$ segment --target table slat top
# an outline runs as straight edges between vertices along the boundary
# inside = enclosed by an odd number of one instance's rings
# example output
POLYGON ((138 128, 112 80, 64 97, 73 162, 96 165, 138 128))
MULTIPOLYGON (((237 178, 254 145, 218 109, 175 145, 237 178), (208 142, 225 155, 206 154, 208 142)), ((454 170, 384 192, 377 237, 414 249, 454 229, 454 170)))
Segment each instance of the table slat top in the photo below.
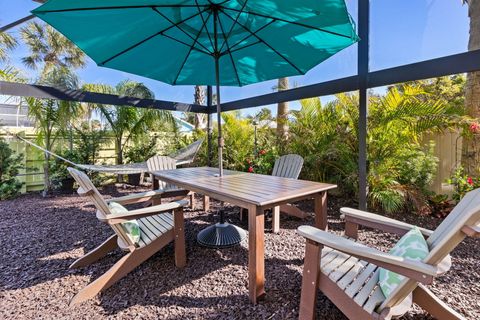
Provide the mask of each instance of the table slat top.
POLYGON ((157 178, 197 192, 202 191, 207 195, 213 193, 227 197, 231 197, 240 201, 260 206, 264 206, 336 188, 336 185, 316 182, 265 175, 248 173, 228 170, 224 170, 224 177, 215 176, 218 172, 218 168, 204 167, 196 167, 194 168, 185 168, 170 170, 155 171, 153 173, 157 178))

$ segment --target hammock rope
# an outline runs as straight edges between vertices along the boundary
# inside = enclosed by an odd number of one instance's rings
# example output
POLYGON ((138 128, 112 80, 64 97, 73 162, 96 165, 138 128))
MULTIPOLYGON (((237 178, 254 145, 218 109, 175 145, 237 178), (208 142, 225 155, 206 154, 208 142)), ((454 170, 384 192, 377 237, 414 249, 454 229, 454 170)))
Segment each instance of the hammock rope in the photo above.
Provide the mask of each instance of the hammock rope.
MULTIPOLYGON (((38 145, 33 142, 7 130, 0 128, 0 130, 4 131, 8 136, 12 136, 40 150, 45 153, 50 155, 78 168, 88 171, 92 171, 116 174, 139 174, 148 172, 146 162, 120 165, 100 165, 78 164, 73 162, 38 145)), ((168 156, 177 160, 177 165, 188 164, 193 162, 204 140, 200 139, 168 156)))

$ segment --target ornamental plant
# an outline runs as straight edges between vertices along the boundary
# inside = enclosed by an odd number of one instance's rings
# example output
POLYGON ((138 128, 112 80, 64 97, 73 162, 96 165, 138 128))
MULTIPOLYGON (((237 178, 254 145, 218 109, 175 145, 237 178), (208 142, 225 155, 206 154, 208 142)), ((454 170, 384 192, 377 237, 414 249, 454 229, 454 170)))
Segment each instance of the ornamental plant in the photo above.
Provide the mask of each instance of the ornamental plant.
POLYGON ((245 164, 244 170, 251 173, 266 174, 271 174, 272 172, 275 161, 279 154, 275 146, 268 149, 261 149, 256 153, 258 154, 246 159, 245 164))
POLYGON ((20 190, 23 184, 16 179, 16 177, 22 167, 23 154, 16 155, 3 138, 0 138, 0 200, 4 200, 12 198, 19 194, 19 190, 20 190))
POLYGON ((458 201, 462 199, 468 192, 480 187, 480 180, 478 177, 474 177, 467 175, 463 167, 459 166, 454 171, 451 177, 448 181, 448 183, 454 185, 454 193, 452 196, 453 200, 458 201))
MULTIPOLYGON (((368 195, 369 207, 378 212, 393 212, 412 211, 423 214, 431 213, 428 205, 431 194, 428 189, 435 175, 438 160, 433 153, 433 146, 426 145, 422 141, 424 133, 436 133, 463 126, 466 121, 456 104, 448 104, 427 93, 422 87, 414 86, 390 87, 385 95, 372 95, 370 99, 368 121, 367 145, 368 195)), ((292 111, 292 118, 289 124, 290 130, 289 152, 298 154, 305 159, 301 179, 334 183, 339 186, 339 190, 345 197, 358 198, 358 94, 338 94, 335 100, 322 106, 320 99, 307 99, 300 101, 301 107, 300 111, 292 111)))

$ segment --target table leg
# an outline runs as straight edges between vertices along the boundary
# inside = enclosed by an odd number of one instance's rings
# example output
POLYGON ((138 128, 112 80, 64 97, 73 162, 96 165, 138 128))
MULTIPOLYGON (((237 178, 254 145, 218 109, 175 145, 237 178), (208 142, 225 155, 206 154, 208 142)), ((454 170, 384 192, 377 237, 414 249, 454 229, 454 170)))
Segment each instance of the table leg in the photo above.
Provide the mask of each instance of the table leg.
POLYGON ((272 229, 273 233, 279 233, 280 229, 280 206, 275 206, 272 210, 272 229))
POLYGON ((250 300, 255 304, 265 295, 264 286, 265 281, 264 264, 264 211, 254 206, 248 208, 249 221, 248 219, 249 229, 249 261, 248 265, 249 273, 249 292, 250 300))
POLYGON ((203 207, 205 212, 209 210, 210 208, 210 200, 209 196, 204 195, 203 198, 203 207))
POLYGON ((319 193, 315 195, 314 199, 315 213, 315 226, 320 229, 325 230, 327 230, 327 192, 325 191, 319 193))

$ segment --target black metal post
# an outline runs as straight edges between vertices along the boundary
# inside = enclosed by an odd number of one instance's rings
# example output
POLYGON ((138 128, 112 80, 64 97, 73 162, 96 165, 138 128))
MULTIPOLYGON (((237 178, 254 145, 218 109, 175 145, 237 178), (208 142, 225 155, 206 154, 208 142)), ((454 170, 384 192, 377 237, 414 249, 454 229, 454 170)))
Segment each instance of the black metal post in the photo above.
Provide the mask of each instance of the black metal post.
POLYGON ((219 65, 220 53, 218 49, 218 32, 217 27, 218 29, 218 8, 213 7, 214 21, 214 42, 215 50, 214 54, 215 62, 216 91, 217 118, 218 126, 218 156, 219 176, 222 177, 223 175, 223 150, 224 142, 222 134, 221 121, 221 107, 220 88, 219 65))
POLYGON ((366 210, 367 206, 367 196, 368 192, 367 175, 367 128, 368 106, 368 85, 369 63, 369 22, 370 0, 358 0, 358 29, 360 40, 358 44, 358 68, 359 90, 359 121, 358 125, 359 153, 358 161, 359 177, 359 209, 366 210))
POLYGON ((212 88, 211 86, 207 86, 207 107, 209 112, 207 115, 207 164, 210 168, 211 167, 212 161, 212 134, 213 130, 212 115, 210 112, 212 108, 213 102, 213 93, 212 88))
POLYGON ((34 15, 30 15, 15 21, 9 24, 2 27, 0 27, 0 32, 5 32, 12 28, 13 28, 21 24, 30 20, 34 19, 35 17, 34 15))

